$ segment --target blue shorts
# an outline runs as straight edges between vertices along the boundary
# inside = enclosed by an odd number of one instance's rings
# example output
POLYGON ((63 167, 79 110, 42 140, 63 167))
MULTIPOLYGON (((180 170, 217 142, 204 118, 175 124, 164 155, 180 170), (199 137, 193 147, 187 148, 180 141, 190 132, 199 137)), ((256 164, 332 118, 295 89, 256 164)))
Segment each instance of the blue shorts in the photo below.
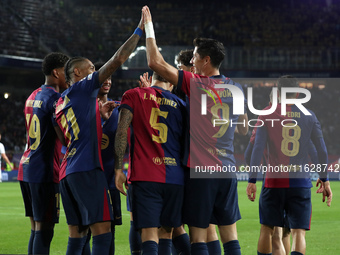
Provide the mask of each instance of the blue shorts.
POLYGON ((20 181, 20 186, 23 199, 25 210, 25 216, 28 217, 33 217, 32 201, 31 194, 28 182, 20 181))
POLYGON ((59 223, 60 203, 59 184, 51 182, 47 183, 29 183, 21 181, 20 184, 24 202, 25 208, 25 215, 28 217, 33 217, 33 221, 59 223))
POLYGON ((181 185, 150 182, 134 182, 131 184, 132 188, 130 191, 132 204, 132 210, 135 227, 138 229, 164 226, 167 227, 178 227, 182 225, 181 216, 183 200, 183 191, 184 187, 181 185))
POLYGON ((113 224, 116 225, 122 225, 122 218, 121 207, 121 203, 120 192, 116 189, 110 189, 110 196, 111 196, 113 212, 114 220, 113 224))
POLYGON ((283 227, 288 231, 290 231, 290 227, 288 217, 285 211, 284 214, 284 223, 283 227))
POLYGON ((111 200, 105 175, 103 171, 99 169, 95 169, 90 171, 74 173, 68 175, 60 181, 60 187, 62 200, 68 225, 87 226, 98 222, 113 221, 113 216, 111 200))
POLYGON ((266 225, 270 226, 274 226, 285 227, 285 213, 288 220, 289 227, 292 229, 302 229, 309 230, 310 228, 311 215, 312 211, 311 198, 311 192, 310 188, 263 188, 261 192, 259 203, 260 223, 266 225))
MULTIPOLYGON (((289 224, 288 217, 285 211, 284 210, 283 216, 284 214, 284 219, 283 223, 284 233, 290 233, 290 228, 289 224)), ((262 186, 262 190, 264 187, 265 182, 263 181, 262 186)))
POLYGON ((192 178, 187 180, 185 188, 183 211, 183 223, 188 224, 186 225, 202 228, 207 228, 210 224, 214 224, 222 226, 225 225, 230 225, 241 219, 238 203, 237 182, 237 178, 205 179, 196 179, 192 178))

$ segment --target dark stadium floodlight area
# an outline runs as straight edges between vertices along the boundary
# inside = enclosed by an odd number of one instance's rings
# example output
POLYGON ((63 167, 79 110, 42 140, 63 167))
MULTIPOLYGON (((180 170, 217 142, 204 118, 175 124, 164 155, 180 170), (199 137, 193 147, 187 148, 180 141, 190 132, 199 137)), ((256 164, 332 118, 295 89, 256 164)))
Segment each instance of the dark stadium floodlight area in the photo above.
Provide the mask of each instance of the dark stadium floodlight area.
POLYGON ((31 58, 18 56, 6 55, 0 54, 0 67, 23 68, 21 69, 41 69, 41 67, 43 60, 41 59, 35 58, 31 58))
MULTIPOLYGON (((226 47, 231 48, 233 52, 228 57, 231 64, 227 69, 273 69, 292 68, 340 70, 340 54, 338 50, 340 46, 338 22, 339 18, 339 0, 318 0, 282 1, 262 0, 256 1, 250 0, 206 1, 200 0, 196 1, 190 0, 183 2, 179 0, 165 1, 99 0, 95 2, 88 0, 54 1, 53 0, 37 1, 15 0, 17 1, 3 0, 5 8, 0 9, 0 16, 4 16, 0 24, 3 42, 0 53, 43 57, 48 51, 61 51, 69 55, 79 55, 87 57, 93 61, 106 60, 112 56, 112 49, 118 49, 133 30, 139 19, 141 7, 146 4, 150 6, 155 24, 157 40, 160 46, 166 45, 192 47, 192 40, 198 36, 215 38, 223 42, 226 47), (328 3, 333 3, 334 8, 327 9, 328 3), (77 33, 77 41, 72 37, 77 33), (60 17, 56 22, 55 17, 60 17), (47 16, 52 14, 51 19, 47 16), (36 12, 28 11, 32 9, 36 12)), ((144 35, 139 44, 146 44, 144 35)))
MULTIPOLYGON (((309 77, 300 77, 296 75, 292 75, 291 73, 288 73, 284 75, 291 75, 298 79, 299 86, 302 88, 312 89, 320 88, 318 89, 323 89, 327 86, 332 86, 338 82, 340 80, 335 78, 333 79, 326 77, 317 77, 313 78, 309 77), (322 85, 325 87, 320 87, 320 85, 322 85)), ((279 75, 276 77, 265 77, 259 78, 255 77, 247 78, 234 78, 233 80, 241 84, 245 87, 249 87, 260 88, 266 87, 270 88, 276 86, 277 86, 277 79, 283 75, 279 75)))
POLYGON ((16 95, 20 96, 22 95, 27 96, 35 89, 44 83, 45 78, 41 70, 41 63, 36 67, 32 69, 32 68, 23 67, 22 64, 16 65, 3 66, 0 59, 0 81, 1 79, 0 88, 0 93, 4 93, 7 92, 11 94, 12 97, 16 95))
MULTIPOLYGON (((257 4, 255 5, 260 6, 267 6, 279 8, 285 6, 294 7, 294 0, 288 1, 283 1, 261 0, 256 1, 250 0, 241 0, 243 1, 235 0, 228 0, 228 4, 231 6, 245 6, 257 4)), ((179 4, 183 4, 183 0, 160 1, 144 0, 146 1, 126 0, 118 0, 112 1, 102 0, 94 1, 96 5, 125 5, 129 4, 138 5, 144 6, 142 5, 148 5, 150 6, 155 5, 155 1, 158 4, 168 3, 179 4)), ((204 0, 186 0, 184 4, 202 4, 211 5, 211 3, 204 0)), ((303 0, 300 2, 309 3, 313 3, 321 5, 326 5, 326 0, 303 0)), ((88 5, 93 5, 94 3, 92 0, 71 0, 74 2, 79 4, 88 5)), ((333 4, 339 3, 339 0, 333 0, 333 4)), ((218 1, 215 2, 218 4, 218 1)))

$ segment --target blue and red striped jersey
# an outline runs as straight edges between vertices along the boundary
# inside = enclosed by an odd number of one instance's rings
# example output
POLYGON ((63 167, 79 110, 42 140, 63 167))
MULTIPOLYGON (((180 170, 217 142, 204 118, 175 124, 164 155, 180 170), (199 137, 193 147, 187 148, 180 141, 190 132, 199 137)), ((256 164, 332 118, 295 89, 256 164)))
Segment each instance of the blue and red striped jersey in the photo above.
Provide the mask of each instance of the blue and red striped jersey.
MULTIPOLYGON (((286 115, 281 115, 281 105, 279 104, 275 112, 269 115, 259 117, 259 120, 262 120, 263 126, 257 126, 255 141, 251 158, 250 167, 256 166, 260 166, 261 157, 266 146, 268 150, 268 166, 274 167, 278 170, 283 169, 282 171, 271 171, 266 173, 264 187, 271 188, 308 187, 312 186, 310 178, 308 154, 310 149, 310 140, 314 144, 318 153, 319 164, 327 166, 328 158, 326 147, 324 142, 320 124, 313 112, 309 110, 312 115, 304 115, 299 108, 294 105, 288 105, 286 115)), ((327 178, 327 168, 319 174, 321 178, 327 178)))
POLYGON ((101 86, 98 79, 98 72, 94 72, 72 86, 62 93, 61 97, 58 101, 56 109, 56 121, 63 132, 67 147, 66 153, 61 166, 60 175, 60 180, 64 178, 66 175, 77 172, 89 171, 97 168, 99 169, 103 169, 101 154, 101 146, 102 134, 101 119, 98 106, 97 95, 101 86))
MULTIPOLYGON (((197 166, 220 166, 235 165, 234 150, 233 142, 236 125, 239 115, 233 114, 233 94, 226 88, 219 88, 215 89, 216 94, 211 93, 213 96, 207 96, 206 109, 206 115, 201 115, 201 110, 202 104, 201 95, 210 92, 214 89, 215 84, 225 84, 237 87, 241 92, 244 98, 243 90, 241 85, 222 75, 209 77, 200 75, 185 71, 179 71, 178 87, 188 96, 190 104, 190 167, 194 168, 197 166), (224 124, 213 125, 213 120, 217 119, 224 120, 224 124)), ((244 99, 242 107, 246 113, 246 100, 244 99)))
POLYGON ((130 128, 130 158, 131 170, 128 177, 129 181, 145 181, 184 185, 184 173, 181 164, 181 155, 183 128, 183 120, 185 112, 184 102, 175 95, 168 91, 156 86, 146 88, 137 88, 129 90, 122 97, 121 107, 128 109, 134 114, 130 128))
POLYGON ((61 156, 61 144, 56 135, 54 128, 56 124, 54 118, 55 106, 57 101, 60 97, 60 94, 52 87, 47 85, 43 85, 31 94, 26 101, 24 111, 26 123, 25 121, 27 136, 27 149, 22 156, 19 167, 18 180, 35 183, 52 182, 59 183, 60 160, 61 156))

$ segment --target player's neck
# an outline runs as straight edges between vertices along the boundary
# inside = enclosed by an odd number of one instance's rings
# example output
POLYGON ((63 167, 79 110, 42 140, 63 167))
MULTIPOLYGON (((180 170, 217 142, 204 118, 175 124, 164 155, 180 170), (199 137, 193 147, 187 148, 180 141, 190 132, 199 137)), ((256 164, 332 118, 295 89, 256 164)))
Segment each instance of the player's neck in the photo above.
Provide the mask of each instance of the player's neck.
POLYGON ((151 84, 151 88, 153 86, 155 86, 159 87, 165 90, 169 90, 170 92, 170 87, 169 83, 160 82, 156 81, 155 83, 151 84))
POLYGON ((53 87, 58 93, 60 90, 59 85, 55 82, 56 81, 50 78, 51 77, 46 77, 45 82, 45 84, 51 87, 53 87))
POLYGON ((201 76, 202 75, 210 77, 213 76, 220 75, 220 73, 219 69, 213 68, 207 68, 206 70, 202 70, 201 76))

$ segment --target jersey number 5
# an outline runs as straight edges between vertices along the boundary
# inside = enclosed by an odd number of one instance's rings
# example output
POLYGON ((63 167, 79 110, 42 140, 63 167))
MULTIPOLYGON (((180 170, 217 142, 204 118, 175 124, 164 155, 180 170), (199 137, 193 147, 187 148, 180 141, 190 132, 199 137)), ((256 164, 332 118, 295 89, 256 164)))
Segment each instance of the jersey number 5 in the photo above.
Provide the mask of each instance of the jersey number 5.
POLYGON ((168 114, 168 112, 162 111, 158 108, 152 108, 149 122, 152 128, 159 131, 159 135, 157 136, 152 134, 152 139, 154 142, 161 143, 166 143, 167 141, 168 128, 166 124, 157 122, 159 117, 167 118, 168 114))

